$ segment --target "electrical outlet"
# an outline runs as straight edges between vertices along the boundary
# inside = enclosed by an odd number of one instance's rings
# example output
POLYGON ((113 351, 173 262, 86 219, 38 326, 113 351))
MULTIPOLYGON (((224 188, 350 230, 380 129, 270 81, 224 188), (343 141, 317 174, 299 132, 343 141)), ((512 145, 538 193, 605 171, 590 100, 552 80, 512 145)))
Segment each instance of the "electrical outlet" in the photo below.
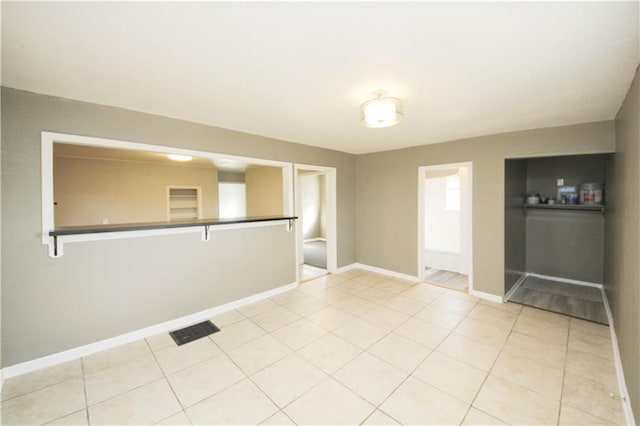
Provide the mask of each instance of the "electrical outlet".
POLYGON ((102 224, 109 224, 109 219, 107 218, 103 218, 102 220, 102 224))
POLYGON ((557 186, 564 186, 564 179, 557 179, 557 186))

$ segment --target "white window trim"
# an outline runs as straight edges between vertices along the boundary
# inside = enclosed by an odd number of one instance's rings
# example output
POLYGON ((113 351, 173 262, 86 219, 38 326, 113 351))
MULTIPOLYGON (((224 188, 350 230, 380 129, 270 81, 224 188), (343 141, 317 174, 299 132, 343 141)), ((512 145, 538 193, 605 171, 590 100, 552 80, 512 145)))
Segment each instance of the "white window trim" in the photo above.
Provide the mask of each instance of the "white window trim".
MULTIPOLYGON (((57 243, 58 247, 57 256, 54 253, 54 239, 48 235, 55 227, 54 210, 53 161, 53 143, 61 143, 131 150, 137 150, 186 155, 214 160, 228 160, 282 168, 283 178, 283 212, 285 216, 293 216, 293 163, 286 162, 216 153, 187 149, 101 138, 43 131, 41 135, 42 209, 42 245, 49 245, 49 255, 56 258, 63 254, 63 243, 104 240, 187 233, 202 233, 202 226, 195 225, 191 227, 136 231, 129 231, 59 236, 57 243)), ((234 224, 212 226, 210 230, 236 229, 289 224, 289 220, 276 220, 278 221, 234 224)))

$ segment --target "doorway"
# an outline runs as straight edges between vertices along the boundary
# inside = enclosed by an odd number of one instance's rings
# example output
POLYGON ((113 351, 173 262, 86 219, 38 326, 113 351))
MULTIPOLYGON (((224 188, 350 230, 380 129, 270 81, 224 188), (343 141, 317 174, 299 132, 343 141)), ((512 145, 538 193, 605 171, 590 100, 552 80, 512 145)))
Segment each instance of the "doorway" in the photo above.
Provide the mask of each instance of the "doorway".
POLYGON ((335 273, 337 268, 336 243, 336 168, 307 165, 294 165, 296 197, 296 214, 299 218, 296 225, 296 234, 298 277, 298 282, 306 281, 327 274, 328 272, 335 273))
POLYGON ((473 288, 472 281, 472 207, 471 199, 472 189, 472 164, 468 162, 419 167, 419 275, 423 281, 460 291, 471 292, 473 288))

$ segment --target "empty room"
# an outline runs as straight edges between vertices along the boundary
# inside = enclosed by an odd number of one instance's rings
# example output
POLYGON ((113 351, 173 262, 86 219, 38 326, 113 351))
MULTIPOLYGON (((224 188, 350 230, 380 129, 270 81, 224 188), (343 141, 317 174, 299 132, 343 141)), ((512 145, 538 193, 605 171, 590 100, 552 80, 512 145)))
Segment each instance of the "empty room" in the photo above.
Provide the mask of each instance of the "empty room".
POLYGON ((294 424, 395 425, 635 425, 640 416, 640 1, 512 2, 0 2, 1 39, 0 179, 0 422, 5 425, 223 425, 294 424))

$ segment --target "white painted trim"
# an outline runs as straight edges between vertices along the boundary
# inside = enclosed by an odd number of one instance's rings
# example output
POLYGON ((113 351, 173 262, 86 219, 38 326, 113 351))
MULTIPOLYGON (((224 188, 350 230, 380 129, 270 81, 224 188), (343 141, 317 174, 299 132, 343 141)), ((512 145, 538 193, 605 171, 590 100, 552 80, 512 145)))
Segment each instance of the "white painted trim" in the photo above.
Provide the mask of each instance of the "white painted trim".
POLYGON ((416 282, 420 281, 418 277, 385 269, 369 265, 358 263, 350 265, 350 269, 360 269, 380 274, 385 275, 404 280, 416 282))
POLYGON ((460 251, 456 252, 454 251, 438 250, 428 249, 424 249, 425 252, 435 253, 438 254, 455 255, 459 256, 461 253, 460 251))
POLYGON ((335 273, 338 274, 342 273, 355 269, 357 269, 357 263, 351 263, 353 264, 346 265, 337 269, 335 273))
POLYGON ((300 188, 298 170, 310 170, 325 175, 326 216, 327 272, 332 273, 337 273, 337 171, 336 167, 330 167, 296 163, 293 167, 293 172, 295 200, 295 214, 300 218, 296 222, 296 265, 301 265, 303 260, 299 258, 301 246, 303 242, 302 224, 299 188, 300 188))
POLYGON ((480 291, 474 290, 469 290, 469 294, 480 298, 486 300, 496 303, 504 303, 503 298, 500 296, 480 291))
POLYGON ((526 279, 527 275, 526 273, 522 273, 520 277, 514 284, 508 292, 504 295, 503 300, 505 302, 509 301, 511 297, 524 282, 526 279))
POLYGON ((613 317, 604 287, 601 287, 601 291, 609 323, 610 332, 614 355, 614 361, 618 383, 620 396, 622 400, 622 404, 626 422, 627 425, 636 425, 635 421, 623 371, 623 368, 618 345, 617 336, 616 336, 613 317))
POLYGON ((534 273, 526 273, 526 276, 534 277, 544 279, 556 281, 565 283, 578 285, 597 288, 599 289, 603 289, 603 284, 589 282, 583 281, 564 278, 552 276, 543 275, 534 273))
MULTIPOLYGON (((461 162, 459 163, 452 163, 418 167, 418 272, 419 281, 423 280, 425 267, 424 260, 424 215, 425 217, 424 199, 425 173, 428 171, 449 169, 452 168, 468 168, 468 199, 469 217, 468 254, 468 290, 469 294, 473 294, 474 290, 473 273, 473 229, 474 225, 473 218, 473 162, 461 162)), ((489 293, 477 292, 480 294, 487 294, 489 293)))
POLYGON ((326 238, 316 237, 317 238, 304 239, 303 242, 306 243, 311 242, 322 241, 326 242, 327 241, 326 238))
MULTIPOLYGON (((109 240, 159 236, 176 234, 197 233, 202 234, 202 240, 205 241, 204 229, 204 225, 195 225, 188 227, 144 230, 136 231, 125 231, 96 234, 86 234, 64 235, 58 237, 58 252, 57 256, 54 255, 54 248, 53 244, 49 245, 49 254, 51 257, 61 257, 64 253, 64 244, 70 243, 109 240)), ((277 220, 264 222, 257 222, 217 225, 209 227, 209 241, 212 233, 227 230, 253 228, 283 225, 288 226, 289 221, 288 219, 277 220)))
POLYGON ((41 236, 43 245, 49 244, 49 253, 54 253, 49 235, 49 231, 54 230, 54 197, 53 184, 54 180, 53 173, 53 145, 55 134, 46 132, 42 132, 41 137, 41 182, 42 212, 42 234, 41 236))
POLYGON ((282 167, 282 182, 283 204, 283 214, 287 216, 293 216, 295 211, 294 206, 294 189, 293 170, 292 163, 287 163, 287 167, 282 167))
POLYGON ((299 284, 295 282, 231 302, 206 310, 131 332, 90 344, 7 367, 2 370, 3 378, 9 378, 76 359, 154 335, 178 329, 210 318, 223 313, 297 288, 299 284))
MULTIPOLYGON (((203 158, 215 161, 228 160, 245 163, 249 162, 254 164, 266 166, 281 167, 283 171, 283 211, 286 216, 293 215, 293 163, 232 155, 187 149, 101 138, 42 131, 41 136, 41 169, 42 225, 42 233, 41 237, 43 245, 49 245, 49 253, 53 258, 53 240, 48 233, 55 228, 54 223, 53 162, 53 142, 62 143, 113 148, 128 150, 136 150, 149 151, 167 154, 171 153, 203 158)), ((119 238, 129 238, 128 233, 114 233, 108 238, 106 233, 97 233, 85 238, 82 241, 92 241, 119 238)), ((150 236, 177 233, 174 228, 173 232, 167 232, 151 233, 137 236, 150 236)), ((258 223, 252 223, 245 227, 255 227, 258 223)), ((68 238, 64 239, 68 242, 73 242, 68 238)), ((59 236, 58 241, 60 246, 61 239, 59 236)), ((237 229, 234 227, 226 229, 237 229)), ((136 233, 141 231, 131 231, 136 233)))

